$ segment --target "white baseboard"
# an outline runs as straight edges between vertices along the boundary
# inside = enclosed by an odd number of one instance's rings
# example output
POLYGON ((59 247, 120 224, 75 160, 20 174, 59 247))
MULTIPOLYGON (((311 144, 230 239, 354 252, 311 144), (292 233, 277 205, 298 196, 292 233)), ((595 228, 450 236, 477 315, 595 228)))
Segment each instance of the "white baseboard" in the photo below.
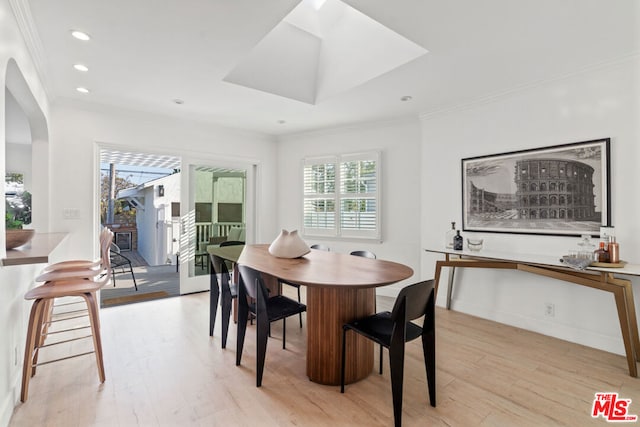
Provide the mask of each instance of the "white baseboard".
POLYGON ((475 305, 468 301, 451 299, 451 310, 465 313, 485 319, 505 324, 571 342, 602 350, 608 352, 625 356, 624 346, 621 335, 613 336, 601 334, 585 329, 578 328, 573 326, 554 321, 531 317, 524 316, 513 312, 495 311, 491 311, 484 307, 475 305))

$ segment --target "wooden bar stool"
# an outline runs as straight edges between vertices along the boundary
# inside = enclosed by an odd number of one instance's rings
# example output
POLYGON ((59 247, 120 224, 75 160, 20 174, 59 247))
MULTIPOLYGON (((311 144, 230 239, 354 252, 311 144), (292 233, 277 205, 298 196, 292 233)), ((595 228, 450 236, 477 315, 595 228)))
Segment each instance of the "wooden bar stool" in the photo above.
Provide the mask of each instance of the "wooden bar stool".
POLYGON ((111 269, 109 259, 109 249, 113 235, 110 231, 108 238, 101 242, 101 255, 103 270, 98 272, 90 267, 83 274, 81 270, 76 270, 72 278, 63 274, 64 278, 50 281, 29 291, 25 295, 25 299, 34 301, 31 309, 27 333, 23 366, 21 401, 26 402, 28 395, 28 390, 30 378, 35 375, 37 366, 95 353, 100 382, 105 382, 105 376, 102 350, 97 292, 101 287, 108 283, 111 277, 111 269), (93 350, 38 363, 40 349, 87 338, 93 337, 93 350), (86 314, 76 315, 77 311, 62 313, 59 319, 54 319, 53 308, 54 299, 66 297, 80 297, 86 305, 86 314), (68 321, 86 316, 89 318, 89 325, 82 325, 54 331, 48 331, 54 321, 68 321), (51 343, 46 343, 46 339, 55 333, 56 337, 66 333, 73 335, 67 339, 58 339, 51 343), (87 335, 77 336, 84 329, 90 329, 91 333, 87 335))

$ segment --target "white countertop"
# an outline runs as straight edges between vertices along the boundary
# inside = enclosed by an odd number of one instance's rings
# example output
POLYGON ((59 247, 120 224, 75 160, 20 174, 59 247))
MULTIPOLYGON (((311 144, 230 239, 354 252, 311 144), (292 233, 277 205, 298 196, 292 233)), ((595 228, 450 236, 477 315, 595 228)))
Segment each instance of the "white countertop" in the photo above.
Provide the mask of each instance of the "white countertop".
POLYGON ((9 266, 44 263, 49 262, 49 256, 54 249, 58 246, 67 235, 67 233, 36 233, 29 243, 19 248, 6 251, 6 257, 0 261, 3 266, 9 266))

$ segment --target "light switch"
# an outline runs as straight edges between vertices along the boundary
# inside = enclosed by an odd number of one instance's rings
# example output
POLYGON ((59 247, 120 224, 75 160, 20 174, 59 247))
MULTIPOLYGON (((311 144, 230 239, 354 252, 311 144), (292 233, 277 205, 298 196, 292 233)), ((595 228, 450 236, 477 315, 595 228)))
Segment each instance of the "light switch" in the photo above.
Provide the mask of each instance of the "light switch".
POLYGON ((66 219, 79 219, 79 209, 75 208, 64 208, 63 211, 63 218, 66 219))

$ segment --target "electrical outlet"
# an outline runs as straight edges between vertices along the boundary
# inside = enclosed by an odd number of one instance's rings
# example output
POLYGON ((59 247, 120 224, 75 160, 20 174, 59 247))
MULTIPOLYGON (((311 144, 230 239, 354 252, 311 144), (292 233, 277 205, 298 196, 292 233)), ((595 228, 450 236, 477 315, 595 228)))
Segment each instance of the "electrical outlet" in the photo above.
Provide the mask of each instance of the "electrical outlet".
POLYGON ((545 303, 544 310, 544 315, 548 317, 554 317, 555 315, 555 305, 552 303, 545 303))

